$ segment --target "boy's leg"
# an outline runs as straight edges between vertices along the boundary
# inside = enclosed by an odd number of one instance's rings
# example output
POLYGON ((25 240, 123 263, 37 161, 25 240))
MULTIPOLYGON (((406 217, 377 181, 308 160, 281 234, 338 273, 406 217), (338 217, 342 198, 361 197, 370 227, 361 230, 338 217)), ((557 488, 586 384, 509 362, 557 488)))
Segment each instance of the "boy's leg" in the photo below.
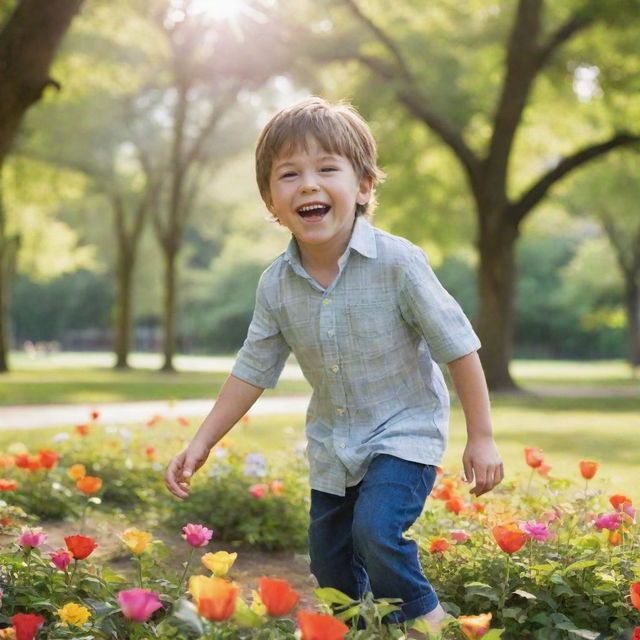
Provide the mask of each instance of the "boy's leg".
POLYGON ((421 513, 426 499, 432 489, 436 475, 436 467, 407 461, 388 455, 379 455, 372 461, 360 486, 354 512, 352 532, 354 547, 362 559, 371 584, 372 592, 376 598, 401 598, 403 602, 402 611, 390 615, 390 621, 399 622, 423 616, 438 608, 438 598, 422 571, 418 558, 417 544, 403 535, 421 513))

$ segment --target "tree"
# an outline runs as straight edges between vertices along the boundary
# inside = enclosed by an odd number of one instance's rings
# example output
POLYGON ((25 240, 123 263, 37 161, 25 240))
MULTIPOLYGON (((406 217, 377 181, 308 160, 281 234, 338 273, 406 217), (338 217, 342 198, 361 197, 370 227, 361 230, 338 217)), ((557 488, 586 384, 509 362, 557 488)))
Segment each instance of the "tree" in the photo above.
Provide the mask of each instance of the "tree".
MULTIPOLYGON (((518 137, 524 133, 537 82, 546 76, 566 75, 568 61, 561 58, 564 51, 589 30, 606 29, 623 34, 625 43, 637 60, 637 49, 628 44, 637 40, 630 25, 637 23, 638 2, 631 0, 623 5, 587 0, 578 0, 558 6, 545 6, 544 0, 518 0, 512 15, 507 4, 481 3, 483 11, 454 1, 419 7, 409 0, 395 4, 394 10, 377 2, 368 2, 366 13, 356 0, 337 0, 332 3, 334 11, 322 20, 291 23, 292 7, 281 7, 277 19, 288 22, 296 41, 304 43, 300 51, 310 59, 324 63, 355 61, 375 77, 381 93, 390 93, 415 118, 426 126, 450 150, 462 169, 475 206, 479 260, 479 310, 476 325, 483 347, 480 354, 491 389, 511 388, 515 386, 509 372, 513 335, 516 276, 515 248, 522 223, 557 183, 583 165, 617 148, 637 143, 640 139, 637 131, 628 131, 609 119, 607 135, 592 133, 592 141, 567 149, 530 179, 529 184, 518 189, 512 167, 518 158, 518 137), (477 46, 471 55, 463 38, 477 46), (454 23, 453 29, 447 34, 442 26, 454 23), (496 44, 503 41, 504 49, 499 51, 496 44)), ((606 58, 597 61, 606 66, 606 58)))

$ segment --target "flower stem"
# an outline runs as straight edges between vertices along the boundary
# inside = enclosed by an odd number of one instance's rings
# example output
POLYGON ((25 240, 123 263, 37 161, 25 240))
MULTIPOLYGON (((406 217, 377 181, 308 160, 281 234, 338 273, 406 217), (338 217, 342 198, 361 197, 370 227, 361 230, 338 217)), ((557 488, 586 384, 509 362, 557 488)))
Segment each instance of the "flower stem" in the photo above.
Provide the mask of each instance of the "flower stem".
POLYGON ((184 571, 177 586, 176 597, 179 597, 181 589, 192 559, 195 548, 192 546, 187 562, 186 562, 184 571))

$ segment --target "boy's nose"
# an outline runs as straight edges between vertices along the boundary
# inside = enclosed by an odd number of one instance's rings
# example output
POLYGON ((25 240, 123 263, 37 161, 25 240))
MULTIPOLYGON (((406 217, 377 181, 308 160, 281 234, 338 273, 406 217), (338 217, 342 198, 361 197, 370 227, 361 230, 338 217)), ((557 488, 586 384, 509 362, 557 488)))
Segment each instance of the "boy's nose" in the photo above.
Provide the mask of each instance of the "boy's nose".
POLYGON ((304 174, 301 183, 301 191, 306 193, 309 192, 314 192, 319 190, 319 187, 315 178, 312 174, 304 174))

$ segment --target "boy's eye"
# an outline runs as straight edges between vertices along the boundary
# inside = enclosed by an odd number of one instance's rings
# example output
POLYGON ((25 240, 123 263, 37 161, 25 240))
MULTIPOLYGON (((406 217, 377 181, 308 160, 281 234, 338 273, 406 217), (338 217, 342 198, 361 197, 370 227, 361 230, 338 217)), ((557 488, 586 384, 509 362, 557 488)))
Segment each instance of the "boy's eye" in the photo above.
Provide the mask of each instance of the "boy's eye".
POLYGON ((332 166, 327 166, 329 167, 324 167, 320 170, 323 172, 330 172, 337 171, 337 168, 332 166))
POLYGON ((290 171, 283 173, 281 176, 281 178, 285 178, 292 177, 296 175, 296 173, 292 171, 290 171))

